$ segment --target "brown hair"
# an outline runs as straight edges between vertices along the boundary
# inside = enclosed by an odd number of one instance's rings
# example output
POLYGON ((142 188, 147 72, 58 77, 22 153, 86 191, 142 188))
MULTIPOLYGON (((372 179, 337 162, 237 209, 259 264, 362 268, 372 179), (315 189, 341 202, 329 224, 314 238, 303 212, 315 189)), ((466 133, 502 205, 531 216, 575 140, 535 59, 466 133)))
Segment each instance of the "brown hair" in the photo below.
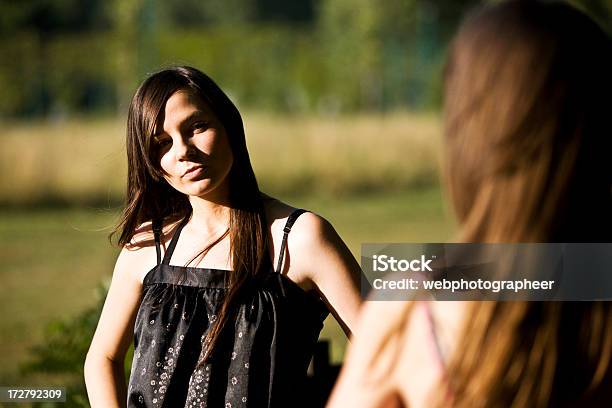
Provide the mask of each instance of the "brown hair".
MULTIPOLYGON (((511 1, 484 8, 466 20, 452 44, 445 75, 445 176, 451 200, 461 227, 461 241, 469 242, 610 242, 612 224, 610 220, 612 176, 612 162, 608 157, 612 149, 612 128, 609 116, 609 99, 612 94, 612 44, 609 38, 589 17, 563 2, 511 1)), ((446 373, 454 407, 494 406, 533 407, 602 403, 612 397, 610 386, 612 349, 612 309, 609 302, 475 302, 469 308, 463 335, 446 373)), ((446 400, 437 404, 448 405, 446 400)))
POLYGON ((113 234, 119 234, 118 244, 122 246, 130 243, 138 226, 147 221, 168 219, 172 220, 189 216, 191 209, 188 197, 171 187, 164 178, 158 160, 153 136, 161 118, 167 101, 173 93, 181 89, 188 90, 201 98, 212 110, 225 128, 233 155, 233 164, 227 177, 229 181, 230 208, 229 230, 232 271, 228 273, 227 281, 229 288, 215 324, 210 330, 204 343, 204 361, 208 358, 225 325, 231 318, 236 301, 246 290, 252 280, 261 270, 267 260, 267 225, 261 196, 248 154, 242 120, 239 111, 221 89, 207 76, 195 68, 183 66, 165 69, 150 76, 140 85, 130 104, 127 125, 127 142, 128 176, 126 204, 122 217, 113 234))
MULTIPOLYGON (((612 125, 609 100, 612 93, 612 41, 588 16, 565 3, 534 1, 510 1, 484 7, 473 14, 464 22, 451 47, 445 74, 445 163, 444 176, 452 204, 460 225, 460 241, 467 242, 609 242, 612 235, 611 209, 612 175, 612 125)), ((600 406, 612 401, 612 308, 609 302, 472 302, 467 308, 464 327, 437 393, 431 396, 433 406, 476 407, 600 406)), ((382 344, 398 346, 410 327, 411 302, 407 302, 382 344)))

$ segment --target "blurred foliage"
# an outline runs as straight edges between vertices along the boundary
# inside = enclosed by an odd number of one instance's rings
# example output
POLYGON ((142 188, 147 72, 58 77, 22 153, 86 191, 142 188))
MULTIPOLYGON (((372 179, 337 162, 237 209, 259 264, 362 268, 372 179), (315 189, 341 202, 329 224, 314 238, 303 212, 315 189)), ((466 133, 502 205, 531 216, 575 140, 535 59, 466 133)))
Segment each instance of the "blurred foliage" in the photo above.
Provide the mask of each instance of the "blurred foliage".
POLYGON ((390 0, 383 3, 376 0, 329 0, 322 3, 319 22, 321 41, 324 45, 327 79, 325 90, 330 101, 341 110, 375 110, 382 111, 399 106, 407 106, 411 108, 426 108, 435 105, 439 67, 442 63, 446 43, 460 20, 465 9, 476 2, 472 0, 428 2, 415 0, 390 0))
POLYGON ((108 285, 100 284, 96 291, 98 302, 95 306, 82 312, 77 316, 69 320, 59 320, 48 325, 45 332, 45 343, 32 347, 32 353, 36 358, 22 367, 22 372, 26 374, 36 372, 59 374, 75 374, 82 378, 84 360, 100 314, 108 285))
MULTIPOLYGON (((44 335, 45 341, 32 347, 31 354, 35 357, 21 367, 21 375, 25 377, 35 375, 58 379, 60 385, 66 388, 67 399, 65 403, 37 405, 43 407, 59 406, 71 408, 89 407, 84 380, 84 363, 102 308, 109 284, 105 283, 99 285, 96 291, 98 301, 96 305, 83 311, 72 319, 55 321, 49 324, 44 335)), ((126 378, 129 377, 130 358, 126 358, 126 378)))
MULTIPOLYGON (((0 86, 5 91, 0 106, 0 117, 17 117, 41 115, 56 117, 75 112, 123 111, 134 89, 147 73, 166 65, 181 63, 192 64, 206 71, 246 107, 269 110, 331 113, 364 110, 384 111, 405 107, 420 109, 439 106, 440 72, 448 42, 465 12, 481 1, 473 0, 305 0, 288 2, 280 0, 21 0, 10 0, 0 3, 0 52, 3 56, 0 72, 0 86)), ((593 15, 609 30, 612 26, 612 0, 571 0, 593 15)))
POLYGON ((171 27, 199 27, 213 25, 225 25, 245 23, 253 20, 256 12, 255 8, 256 4, 250 0, 234 0, 212 1, 190 0, 167 0, 159 3, 160 13, 165 24, 171 27))
POLYGON ((29 31, 41 34, 71 33, 105 31, 111 28, 110 8, 111 2, 99 0, 5 0, 0 3, 0 32, 3 36, 10 35, 18 31, 29 31))

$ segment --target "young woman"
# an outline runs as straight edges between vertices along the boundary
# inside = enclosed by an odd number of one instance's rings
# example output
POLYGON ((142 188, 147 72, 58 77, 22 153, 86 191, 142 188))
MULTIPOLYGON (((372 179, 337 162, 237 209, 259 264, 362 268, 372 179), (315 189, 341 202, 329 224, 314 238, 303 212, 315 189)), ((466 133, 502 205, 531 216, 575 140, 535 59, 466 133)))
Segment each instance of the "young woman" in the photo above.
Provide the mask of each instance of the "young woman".
MULTIPOLYGON (((484 8, 465 22, 452 45, 445 80, 445 179, 460 226, 461 242, 612 242, 612 214, 612 126, 609 101, 612 94, 612 41, 591 19, 567 4, 534 0, 506 2, 484 8)), ((578 407, 609 406, 612 399, 612 306, 610 302, 377 302, 367 302, 346 362, 328 407, 578 407)))
POLYGON ((330 224, 319 216, 293 208, 260 192, 248 156, 241 117, 235 106, 210 78, 192 67, 174 67, 148 77, 134 95, 129 111, 127 130, 128 171, 127 205, 117 231, 123 248, 117 261, 109 291, 85 364, 85 378, 92 407, 126 406, 133 407, 262 407, 295 406, 304 400, 300 387, 324 318, 330 310, 349 335, 359 306, 359 266, 330 224), (134 333, 134 357, 127 391, 124 376, 124 357, 132 339, 134 333))

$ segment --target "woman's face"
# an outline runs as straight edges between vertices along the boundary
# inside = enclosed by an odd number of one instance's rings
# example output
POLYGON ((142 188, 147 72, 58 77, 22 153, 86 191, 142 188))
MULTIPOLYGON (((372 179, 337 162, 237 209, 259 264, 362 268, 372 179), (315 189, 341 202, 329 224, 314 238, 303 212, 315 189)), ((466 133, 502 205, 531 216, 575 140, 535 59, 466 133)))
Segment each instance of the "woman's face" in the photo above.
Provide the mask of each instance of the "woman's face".
POLYGON ((165 106, 163 121, 163 125, 156 129, 154 138, 157 147, 159 162, 165 178, 170 185, 180 192, 188 195, 212 199, 226 199, 228 193, 227 176, 233 164, 233 156, 225 129, 218 118, 201 98, 189 90, 179 90, 170 97, 165 106))

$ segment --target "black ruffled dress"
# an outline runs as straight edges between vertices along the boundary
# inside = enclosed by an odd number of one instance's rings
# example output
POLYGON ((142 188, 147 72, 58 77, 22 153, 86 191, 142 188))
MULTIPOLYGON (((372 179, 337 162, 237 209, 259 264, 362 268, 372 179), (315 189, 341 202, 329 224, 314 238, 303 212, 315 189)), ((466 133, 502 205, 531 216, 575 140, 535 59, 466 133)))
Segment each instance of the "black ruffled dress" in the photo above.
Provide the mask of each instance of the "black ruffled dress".
POLYGON ((216 318, 226 292, 225 278, 227 271, 215 269, 174 266, 169 264, 179 236, 187 218, 178 227, 161 262, 161 250, 157 233, 158 264, 144 277, 143 294, 134 329, 134 354, 128 388, 128 407, 218 407, 227 408, 250 407, 298 407, 306 400, 303 387, 308 364, 328 310, 320 298, 304 291, 295 283, 280 273, 288 234, 294 221, 304 210, 297 210, 289 216, 285 229, 278 266, 275 272, 270 262, 269 270, 240 301, 235 313, 235 322, 223 332, 210 360, 202 367, 195 369, 201 353, 203 339, 216 318), (175 284, 178 273, 185 278, 180 284, 175 284))

